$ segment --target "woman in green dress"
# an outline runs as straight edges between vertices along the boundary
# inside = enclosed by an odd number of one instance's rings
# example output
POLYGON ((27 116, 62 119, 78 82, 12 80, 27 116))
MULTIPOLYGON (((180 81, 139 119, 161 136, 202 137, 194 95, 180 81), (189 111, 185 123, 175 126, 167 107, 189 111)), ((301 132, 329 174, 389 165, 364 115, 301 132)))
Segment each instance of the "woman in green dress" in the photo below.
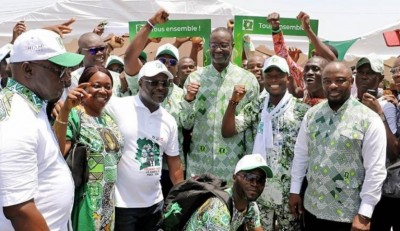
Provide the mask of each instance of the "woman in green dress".
POLYGON ((75 137, 86 146, 88 151, 87 162, 89 173, 89 180, 75 190, 75 201, 72 213, 72 223, 74 231, 84 230, 86 231, 109 230, 113 230, 114 224, 114 187, 117 175, 117 165, 120 159, 123 142, 122 137, 116 124, 110 116, 103 110, 112 95, 113 81, 110 72, 102 66, 90 66, 85 68, 80 78, 78 87, 70 91, 67 98, 58 114, 53 127, 57 136, 62 151, 65 157, 72 146, 75 137))

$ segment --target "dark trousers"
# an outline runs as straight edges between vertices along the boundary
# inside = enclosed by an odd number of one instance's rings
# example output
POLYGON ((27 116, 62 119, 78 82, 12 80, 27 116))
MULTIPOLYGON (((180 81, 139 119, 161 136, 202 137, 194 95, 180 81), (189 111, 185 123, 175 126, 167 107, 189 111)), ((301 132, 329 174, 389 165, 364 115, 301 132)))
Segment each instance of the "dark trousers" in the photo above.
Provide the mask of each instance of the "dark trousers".
POLYGON ((350 231, 352 226, 352 223, 345 223, 320 219, 319 219, 315 216, 306 210, 305 211, 305 230, 308 231, 350 231))
POLYGON ((400 231, 400 218, 399 214, 400 208, 400 198, 391 198, 383 196, 379 202, 376 206, 373 213, 371 221, 371 231, 390 231, 392 226, 394 231, 400 231))
POLYGON ((162 201, 152 206, 145 208, 120 208, 116 207, 115 216, 115 231, 153 231, 157 230, 157 224, 162 220, 162 215, 163 201, 162 201))

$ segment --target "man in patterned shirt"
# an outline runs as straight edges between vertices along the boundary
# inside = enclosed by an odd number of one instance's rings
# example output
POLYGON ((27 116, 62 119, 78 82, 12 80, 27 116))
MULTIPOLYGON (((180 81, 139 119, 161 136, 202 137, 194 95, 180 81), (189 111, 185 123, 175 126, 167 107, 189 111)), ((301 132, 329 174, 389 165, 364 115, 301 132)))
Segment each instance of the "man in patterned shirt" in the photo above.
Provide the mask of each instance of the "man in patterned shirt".
POLYGON ((221 126, 224 113, 235 85, 244 85, 247 92, 244 98, 237 107, 238 112, 245 105, 250 102, 257 99, 259 94, 259 84, 253 74, 235 65, 230 62, 233 45, 233 40, 231 32, 225 28, 221 27, 212 31, 210 38, 210 51, 212 60, 212 64, 190 74, 185 84, 184 89, 186 94, 183 101, 181 102, 182 108, 180 116, 182 124, 185 129, 191 129, 193 126, 193 134, 190 152, 187 158, 187 176, 189 177, 206 173, 210 173, 220 178, 231 182, 230 175, 241 155, 244 153, 245 141, 242 132, 230 138, 223 138, 221 134, 221 126))
POLYGON ((289 206, 291 213, 297 218, 303 211, 303 203, 299 194, 303 178, 307 174, 308 185, 304 196, 305 218, 306 230, 316 231, 323 230, 345 231, 352 230, 370 230, 370 219, 375 206, 381 197, 382 184, 386 176, 385 160, 386 154, 386 137, 385 128, 380 116, 351 96, 351 89, 353 81, 351 69, 341 62, 332 62, 325 67, 322 76, 323 88, 328 100, 309 109, 304 118, 295 145, 294 156, 291 173, 291 180, 289 206))
POLYGON ((263 95, 254 103, 249 103, 235 118, 235 109, 236 105, 242 98, 245 92, 241 86, 236 86, 223 120, 222 133, 223 137, 229 137, 245 129, 250 128, 257 134, 255 140, 253 153, 260 153, 266 160, 268 165, 273 169, 274 177, 269 180, 259 201, 263 226, 266 230, 275 230, 274 224, 278 221, 279 226, 279 230, 299 230, 300 223, 291 216, 287 206, 289 193, 290 179, 290 174, 289 170, 291 165, 294 153, 294 146, 301 122, 309 106, 293 96, 288 92, 287 87, 289 71, 289 67, 284 59, 275 55, 266 60, 263 67, 264 82, 267 93, 263 95))
POLYGON ((267 165, 265 161, 260 154, 249 154, 240 159, 236 166, 233 177, 233 187, 226 190, 232 196, 233 210, 231 215, 229 209, 222 200, 216 197, 213 197, 209 199, 195 211, 187 223, 184 230, 189 231, 206 230, 231 231, 235 231, 243 224, 246 231, 262 231, 263 229, 260 222, 260 215, 258 207, 255 201, 260 195, 264 188, 266 181, 266 177, 271 178, 273 175, 271 170, 267 165))

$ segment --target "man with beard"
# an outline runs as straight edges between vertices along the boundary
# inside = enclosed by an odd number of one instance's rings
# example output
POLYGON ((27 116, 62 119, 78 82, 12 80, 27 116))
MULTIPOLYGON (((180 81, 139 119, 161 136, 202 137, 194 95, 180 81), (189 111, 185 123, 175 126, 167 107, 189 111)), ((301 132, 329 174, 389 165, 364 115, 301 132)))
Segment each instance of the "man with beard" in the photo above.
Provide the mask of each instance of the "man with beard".
POLYGON ((190 74, 186 81, 184 88, 186 94, 181 104, 182 108, 180 115, 183 127, 187 129, 193 128, 193 133, 191 146, 187 161, 187 178, 205 173, 210 173, 229 182, 233 179, 228 178, 234 168, 234 164, 238 161, 245 150, 246 141, 243 136, 243 133, 239 133, 230 138, 222 138, 221 131, 222 119, 228 104, 237 104, 237 111, 240 111, 247 103, 257 100, 259 93, 259 84, 253 74, 235 65, 230 62, 233 46, 233 38, 231 32, 223 27, 212 30, 210 38, 210 49, 212 64, 205 67, 190 74), (243 99, 240 103, 230 100, 233 89, 235 85, 243 85, 247 92, 243 99))
MULTIPOLYGON (((289 170, 292 162, 295 142, 300 126, 302 120, 309 106, 291 95, 287 89, 289 69, 285 59, 275 55, 266 60, 264 64, 263 71, 266 94, 262 95, 255 103, 250 103, 235 117, 235 105, 229 104, 226 110, 222 126, 222 136, 229 137, 245 129, 250 129, 256 134, 254 144, 253 153, 260 153, 274 172, 274 177, 270 179, 265 187, 264 192, 259 199, 261 218, 264 229, 269 230, 275 230, 275 223, 278 222, 279 230, 291 230, 295 231, 299 230, 300 222, 295 220, 290 214, 287 206, 289 193, 290 179, 290 174, 289 170)), ((235 86, 231 100, 238 102, 243 98, 245 92, 242 86, 235 86)))
POLYGON ((248 154, 239 160, 235 168, 233 177, 233 186, 225 191, 232 197, 233 207, 232 216, 228 208, 222 200, 216 197, 212 197, 209 199, 195 211, 187 223, 184 230, 188 231, 203 230, 213 230, 224 231, 237 230, 239 226, 244 225, 246 230, 251 231, 263 231, 260 220, 260 213, 256 201, 263 191, 266 182, 266 178, 271 178, 273 175, 271 170, 267 165, 265 161, 260 154, 248 154))
POLYGON ((380 116, 351 96, 351 89, 353 80, 351 69, 341 62, 331 62, 325 68, 322 74, 323 89, 328 100, 309 109, 304 118, 295 145, 294 156, 291 173, 291 180, 289 206, 291 212, 296 218, 305 211, 305 218, 306 230, 316 231, 325 230, 340 231, 357 230, 369 230, 371 217, 375 206, 380 199, 382 184, 386 176, 385 160, 386 148, 386 135, 384 126, 380 116), (299 194, 304 175, 307 175, 308 184, 304 198, 304 211, 302 200, 299 194))
MULTIPOLYGON (((60 151, 56 138, 46 115, 45 106, 47 101, 60 97, 66 84, 70 78, 70 72, 69 67, 75 66, 82 61, 83 56, 66 52, 61 36, 51 31, 43 29, 37 29, 24 32, 16 39, 10 55, 10 60, 13 77, 9 79, 7 86, 0 93, 0 212, 0 226, 2 231, 15 230, 56 230, 65 231, 69 230, 68 223, 73 204, 74 186, 70 171, 60 151)), ((66 24, 65 29, 71 29, 66 24)))

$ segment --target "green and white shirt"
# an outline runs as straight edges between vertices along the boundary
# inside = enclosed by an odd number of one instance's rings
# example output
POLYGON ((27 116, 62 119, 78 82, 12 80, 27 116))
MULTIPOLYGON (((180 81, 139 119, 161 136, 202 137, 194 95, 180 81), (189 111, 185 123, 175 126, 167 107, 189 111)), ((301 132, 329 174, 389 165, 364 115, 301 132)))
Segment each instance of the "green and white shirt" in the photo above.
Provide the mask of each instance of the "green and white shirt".
POLYGON ((223 138, 221 132, 222 120, 233 91, 235 85, 245 85, 246 90, 246 94, 237 107, 236 112, 238 113, 246 104, 257 99, 259 94, 259 84, 253 74, 231 63, 222 72, 218 72, 212 65, 207 66, 190 74, 185 83, 184 90, 186 92, 187 85, 192 82, 200 83, 200 87, 195 100, 190 103, 184 100, 181 102, 182 108, 180 116, 182 125, 185 129, 189 129, 193 127, 192 140, 190 152, 187 158, 187 176, 195 175, 199 175, 203 173, 210 173, 231 183, 232 174, 236 164, 244 153, 246 140, 242 132, 230 138, 223 138))
MULTIPOLYGON (((246 210, 242 212, 238 211, 233 204, 233 214, 232 219, 229 209, 224 202, 220 199, 216 197, 211 197, 200 207, 195 211, 185 226, 184 230, 187 231, 208 230, 223 231, 236 231, 241 225, 245 223, 250 230, 252 230, 261 226, 260 217, 260 212, 256 202, 250 202, 246 210)), ((232 188, 225 190, 227 192, 232 196, 232 188)))

